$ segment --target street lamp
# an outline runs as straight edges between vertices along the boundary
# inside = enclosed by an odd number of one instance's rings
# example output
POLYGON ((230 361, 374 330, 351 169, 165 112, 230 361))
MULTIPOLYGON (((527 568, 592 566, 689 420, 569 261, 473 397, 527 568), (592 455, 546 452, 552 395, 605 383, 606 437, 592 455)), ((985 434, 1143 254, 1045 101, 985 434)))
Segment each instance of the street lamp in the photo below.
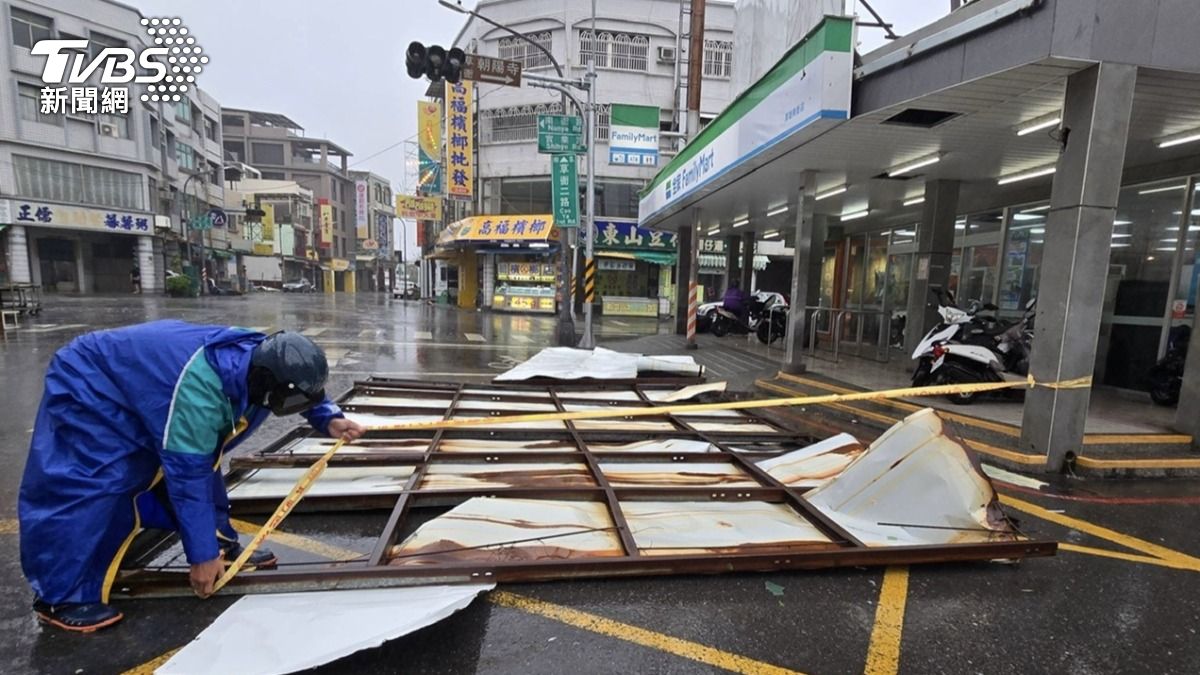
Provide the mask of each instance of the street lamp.
MULTIPOLYGON (((576 346, 575 328, 570 300, 571 290, 570 267, 567 242, 560 240, 560 282, 562 290, 562 296, 559 308, 557 331, 557 344, 561 346, 576 346)), ((450 0, 438 0, 441 6, 476 18, 492 26, 500 29, 536 48, 544 54, 554 68, 559 78, 564 79, 564 71, 549 49, 521 33, 450 0)), ((567 110, 567 96, 564 90, 561 97, 561 110, 565 114, 567 110)))
MULTIPOLYGON (((189 265, 192 263, 193 254, 191 246, 190 231, 190 227, 187 214, 185 212, 188 195, 189 197, 188 188, 192 180, 199 176, 203 176, 204 172, 198 170, 189 174, 183 186, 182 193, 180 200, 180 208, 181 228, 184 233, 184 239, 189 265)), ((203 295, 207 293, 203 282, 203 274, 205 258, 205 253, 203 243, 201 239, 201 262, 200 277, 201 279, 199 293, 203 295)))

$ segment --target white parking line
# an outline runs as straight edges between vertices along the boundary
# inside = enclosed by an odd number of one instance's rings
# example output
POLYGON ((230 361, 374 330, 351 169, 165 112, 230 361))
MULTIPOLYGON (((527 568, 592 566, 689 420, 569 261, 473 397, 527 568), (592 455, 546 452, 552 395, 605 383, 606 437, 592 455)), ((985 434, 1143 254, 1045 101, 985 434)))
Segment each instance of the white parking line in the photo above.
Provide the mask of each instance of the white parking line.
POLYGON ((416 339, 425 340, 429 340, 433 339, 432 333, 429 331, 416 331, 414 334, 416 339))
POLYGON ((470 341, 475 342, 486 342, 486 338, 482 335, 477 333, 465 333, 465 337, 470 341))

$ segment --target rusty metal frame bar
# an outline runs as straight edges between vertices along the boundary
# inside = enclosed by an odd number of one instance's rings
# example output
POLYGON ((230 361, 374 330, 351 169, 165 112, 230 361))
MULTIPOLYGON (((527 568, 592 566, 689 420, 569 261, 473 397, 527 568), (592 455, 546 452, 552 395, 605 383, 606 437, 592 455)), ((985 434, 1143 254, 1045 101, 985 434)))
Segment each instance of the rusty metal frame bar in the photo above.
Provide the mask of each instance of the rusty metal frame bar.
MULTIPOLYGON (((526 581, 607 576, 683 573, 710 573, 979 560, 1051 555, 1057 550, 1055 542, 1024 539, 934 546, 867 547, 802 498, 807 489, 788 487, 757 466, 751 459, 779 453, 733 451, 731 443, 809 444, 813 439, 753 412, 742 411, 741 416, 777 429, 778 433, 701 432, 675 415, 665 415, 675 430, 627 432, 577 429, 569 419, 561 430, 498 429, 395 432, 374 435, 374 439, 425 442, 424 451, 345 456, 343 465, 410 464, 417 466, 399 494, 305 499, 318 509, 375 504, 391 506, 390 514, 366 561, 306 565, 239 576, 228 587, 232 593, 328 588, 374 587, 473 580, 526 581), (456 504, 473 497, 492 496, 598 501, 605 503, 625 555, 610 557, 521 561, 455 562, 413 567, 388 566, 388 552, 403 529, 409 511, 415 506, 456 504), (640 551, 621 509, 621 500, 712 501, 762 501, 786 504, 830 539, 830 543, 747 545, 739 552, 701 555, 647 555, 640 551), (515 464, 531 461, 570 461, 586 465, 595 486, 422 489, 421 484, 431 464, 498 460, 515 464), (757 486, 612 486, 600 464, 612 461, 627 463, 651 461, 692 462, 726 462, 742 471, 757 486), (529 440, 531 435, 575 450, 446 453, 439 450, 447 439, 529 440), (595 452, 591 444, 647 440, 692 439, 712 445, 718 452, 696 453, 595 452)), ((563 411, 572 391, 633 391, 639 402, 649 406, 667 405, 650 399, 645 392, 679 387, 680 381, 646 386, 641 383, 580 383, 525 384, 519 387, 382 380, 371 379, 353 386, 338 399, 345 402, 371 388, 446 392, 452 396, 441 417, 450 420, 459 410, 460 401, 480 398, 467 390, 494 389, 483 399, 534 391, 549 394, 536 400, 563 411)), ((304 466, 312 461, 285 451, 288 446, 315 433, 303 427, 288 432, 262 450, 240 457, 245 467, 304 466)), ((121 580, 138 597, 187 592, 183 575, 139 571, 121 580)), ((235 500, 238 510, 266 500, 235 500)), ((577 399, 587 404, 605 405, 604 399, 577 399)))

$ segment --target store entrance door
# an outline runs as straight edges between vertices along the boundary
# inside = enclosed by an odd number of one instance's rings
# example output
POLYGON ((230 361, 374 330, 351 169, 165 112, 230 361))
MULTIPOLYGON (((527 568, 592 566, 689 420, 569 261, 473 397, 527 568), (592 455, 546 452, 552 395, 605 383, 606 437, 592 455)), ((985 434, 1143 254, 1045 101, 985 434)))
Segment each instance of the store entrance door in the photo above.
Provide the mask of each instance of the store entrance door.
POLYGON ((54 237, 36 239, 42 289, 48 292, 80 292, 76 251, 77 242, 69 239, 54 237))

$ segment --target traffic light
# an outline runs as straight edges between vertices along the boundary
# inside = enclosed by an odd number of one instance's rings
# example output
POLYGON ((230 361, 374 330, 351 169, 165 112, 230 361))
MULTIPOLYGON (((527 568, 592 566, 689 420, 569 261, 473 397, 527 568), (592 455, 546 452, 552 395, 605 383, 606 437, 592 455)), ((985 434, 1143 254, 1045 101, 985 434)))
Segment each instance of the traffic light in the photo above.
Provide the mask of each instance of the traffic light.
POLYGON ((451 83, 458 83, 461 78, 461 73, 465 60, 465 54, 462 49, 455 47, 447 50, 438 45, 431 45, 427 47, 418 42, 411 42, 406 52, 405 61, 407 73, 411 78, 418 79, 425 77, 432 81, 444 80, 451 83))

